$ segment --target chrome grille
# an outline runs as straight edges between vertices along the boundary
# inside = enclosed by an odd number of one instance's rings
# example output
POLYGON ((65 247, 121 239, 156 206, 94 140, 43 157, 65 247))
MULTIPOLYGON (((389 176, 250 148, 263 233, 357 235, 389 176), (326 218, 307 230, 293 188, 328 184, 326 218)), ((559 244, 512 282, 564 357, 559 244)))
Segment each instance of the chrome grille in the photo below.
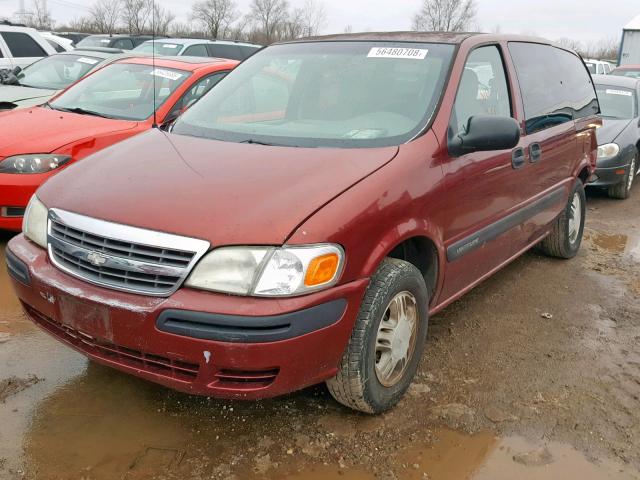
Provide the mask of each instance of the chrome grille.
POLYGON ((49 253, 53 263, 59 268, 70 274, 92 283, 119 290, 147 295, 166 296, 177 290, 188 275, 195 264, 209 248, 209 243, 201 240, 107 222, 52 208, 49 213, 48 230, 49 253))

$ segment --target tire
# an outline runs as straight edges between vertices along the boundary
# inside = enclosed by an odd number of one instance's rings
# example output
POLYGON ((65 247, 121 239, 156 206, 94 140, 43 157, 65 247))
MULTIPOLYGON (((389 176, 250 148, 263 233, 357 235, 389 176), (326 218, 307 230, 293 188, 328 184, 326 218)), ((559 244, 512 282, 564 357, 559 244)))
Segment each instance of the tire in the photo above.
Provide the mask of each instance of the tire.
POLYGON ((381 264, 372 278, 365 294, 347 347, 343 355, 337 375, 326 382, 331 395, 340 403, 355 410, 375 414, 389 410, 399 402, 409 387, 417 369, 424 349, 428 326, 428 315, 429 295, 424 278, 416 267, 405 261, 387 258, 381 264), (409 313, 402 318, 414 317, 412 333, 407 345, 407 320, 397 321, 395 327, 390 328, 399 310, 399 305, 405 305, 404 311, 409 313), (386 377, 382 367, 394 364, 395 358, 406 351, 406 361, 397 363, 390 376, 386 377))
POLYGON ((573 187, 566 206, 562 213, 554 220, 550 234, 541 242, 540 249, 549 256, 565 259, 569 259, 576 256, 580 248, 584 230, 586 211, 586 199, 584 186, 581 180, 577 179, 573 187), (579 219, 579 226, 574 222, 579 219), (578 210, 574 216, 574 209, 578 210))
POLYGON ((636 177, 636 173, 638 169, 637 160, 637 153, 633 158, 628 172, 624 177, 623 181, 616 185, 608 187, 608 194, 611 198, 623 200, 628 198, 633 184, 636 177))

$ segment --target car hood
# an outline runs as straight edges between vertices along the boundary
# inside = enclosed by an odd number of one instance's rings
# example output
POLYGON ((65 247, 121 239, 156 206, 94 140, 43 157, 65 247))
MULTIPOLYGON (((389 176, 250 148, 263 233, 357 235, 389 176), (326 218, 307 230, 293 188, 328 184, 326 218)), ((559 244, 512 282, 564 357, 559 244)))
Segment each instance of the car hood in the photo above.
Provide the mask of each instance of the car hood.
POLYGON ((598 128, 596 131, 598 145, 602 145, 614 142, 616 138, 620 135, 631 122, 631 120, 626 119, 622 119, 602 118, 602 127, 598 128))
POLYGON ((37 153, 50 153, 64 146, 84 139, 97 137, 137 127, 137 122, 102 118, 93 116, 62 112, 46 108, 33 108, 17 110, 0 113, 0 158, 18 154, 37 153))
MULTIPOLYGON (((392 160, 397 155, 398 147, 367 149, 338 149, 277 147, 216 141, 167 133, 153 129, 85 159, 53 177, 38 191, 38 195, 47 207, 55 207, 104 220, 209 240, 213 246, 240 244, 282 244, 296 227, 321 207, 362 179, 392 160)), ((370 208, 376 208, 375 197, 370 208)))
POLYGON ((57 90, 43 89, 9 85, 0 86, 0 110, 15 108, 12 104, 18 107, 30 105, 36 105, 46 101, 58 92, 57 90))

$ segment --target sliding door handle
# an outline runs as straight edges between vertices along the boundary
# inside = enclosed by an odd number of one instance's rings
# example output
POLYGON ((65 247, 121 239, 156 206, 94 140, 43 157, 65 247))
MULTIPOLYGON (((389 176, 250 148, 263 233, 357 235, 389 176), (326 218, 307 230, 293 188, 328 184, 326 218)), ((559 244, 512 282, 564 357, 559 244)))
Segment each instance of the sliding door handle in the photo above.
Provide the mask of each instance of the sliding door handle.
POLYGON ((519 169, 524 166, 526 162, 525 153, 525 148, 519 147, 512 151, 512 167, 515 169, 519 169))

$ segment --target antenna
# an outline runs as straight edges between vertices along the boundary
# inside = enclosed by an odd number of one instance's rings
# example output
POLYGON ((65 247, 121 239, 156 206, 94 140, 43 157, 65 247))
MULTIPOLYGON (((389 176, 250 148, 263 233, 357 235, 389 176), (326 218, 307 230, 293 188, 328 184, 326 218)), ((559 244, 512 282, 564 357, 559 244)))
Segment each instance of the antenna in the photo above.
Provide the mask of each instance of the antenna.
POLYGON ((156 0, 152 0, 152 64, 153 98, 153 119, 152 128, 158 128, 156 109, 157 111, 156 102, 156 82, 155 61, 155 46, 156 24, 156 0))

